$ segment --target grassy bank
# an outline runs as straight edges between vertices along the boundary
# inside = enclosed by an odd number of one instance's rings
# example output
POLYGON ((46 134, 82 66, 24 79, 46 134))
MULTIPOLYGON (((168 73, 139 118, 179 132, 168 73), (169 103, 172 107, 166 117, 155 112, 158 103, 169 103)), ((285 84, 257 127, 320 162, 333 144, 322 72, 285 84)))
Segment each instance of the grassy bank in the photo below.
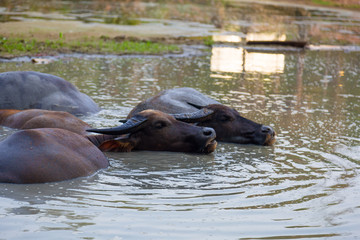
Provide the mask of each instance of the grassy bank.
POLYGON ((92 39, 85 38, 81 40, 71 41, 66 41, 60 32, 58 40, 48 40, 42 41, 34 39, 29 39, 6 37, 0 36, 0 57, 9 58, 19 56, 49 55, 53 55, 59 53, 71 53, 75 52, 79 53, 98 54, 114 54, 118 55, 131 54, 152 54, 156 55, 168 53, 177 53, 181 52, 181 48, 174 44, 169 44, 146 41, 130 41, 132 40, 117 41, 113 39, 105 38, 90 38, 92 39))
POLYGON ((360 6, 358 3, 358 1, 350 0, 352 1, 336 0, 311 0, 312 3, 317 5, 331 7, 335 7, 347 9, 356 10, 360 10, 360 6))

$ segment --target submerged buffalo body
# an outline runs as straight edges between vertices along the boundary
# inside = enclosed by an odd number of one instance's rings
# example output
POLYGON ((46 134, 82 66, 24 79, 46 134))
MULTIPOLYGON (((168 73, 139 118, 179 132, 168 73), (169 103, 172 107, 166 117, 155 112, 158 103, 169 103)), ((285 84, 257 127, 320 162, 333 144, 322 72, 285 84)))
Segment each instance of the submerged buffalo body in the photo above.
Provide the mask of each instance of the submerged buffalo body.
POLYGON ((31 110, 0 110, 0 125, 25 129, 17 132, 0 142, 0 182, 15 183, 38 183, 60 181, 90 175, 99 170, 108 166, 108 161, 101 151, 117 151, 126 152, 138 150, 191 152, 202 153, 210 153, 214 151, 217 144, 215 140, 216 135, 214 129, 196 126, 176 120, 197 121, 213 112, 206 110, 201 110, 194 114, 181 114, 172 116, 159 111, 147 110, 136 114, 119 127, 107 129, 89 129, 89 125, 69 113, 33 109, 31 110), (104 134, 87 135, 85 130, 104 134))
POLYGON ((105 168, 109 165, 108 161, 102 152, 88 140, 82 136, 64 129, 50 128, 35 129, 21 130, 8 137, 0 143, 0 182, 13 183, 39 183, 61 181, 90 175, 103 168, 105 168))
POLYGON ((0 109, 40 109, 61 111, 65 111, 75 115, 84 115, 97 112, 100 110, 96 103, 87 95, 78 91, 74 85, 57 76, 37 72, 25 71, 20 71, 16 72, 5 72, 0 74, 0 109))
POLYGON ((68 112, 37 109, 20 110, 8 109, 0 109, 0 125, 12 128, 21 129, 49 128, 56 128, 65 129, 78 134, 83 135, 87 135, 86 129, 90 129, 90 125, 78 118, 68 112))
POLYGON ((216 131, 217 139, 219 141, 245 144, 272 145, 275 141, 275 132, 271 127, 259 124, 243 117, 234 109, 221 104, 218 102, 202 94, 196 90, 191 88, 179 88, 162 91, 157 95, 146 100, 140 103, 129 113, 128 118, 130 118, 135 114, 146 109, 154 109, 172 114, 187 113, 193 112, 202 109, 206 109, 213 112, 213 113, 204 118, 200 119, 197 123, 198 126, 211 127, 216 131))

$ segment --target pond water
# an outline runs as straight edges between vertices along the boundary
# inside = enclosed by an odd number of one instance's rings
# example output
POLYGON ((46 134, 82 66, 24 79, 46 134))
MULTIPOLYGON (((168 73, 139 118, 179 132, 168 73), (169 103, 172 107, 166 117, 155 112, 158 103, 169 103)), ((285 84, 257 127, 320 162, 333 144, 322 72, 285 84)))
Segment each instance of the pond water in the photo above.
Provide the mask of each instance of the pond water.
MULTIPOLYGON (((53 58, 52 63, 35 65, 26 59, 0 63, 0 72, 20 70, 33 70, 57 75, 73 83, 83 92, 91 96, 102 108, 100 113, 82 118, 95 127, 109 127, 117 125, 138 102, 163 90, 176 87, 192 87, 225 104, 234 107, 245 117, 273 127, 277 133, 277 141, 273 147, 220 143, 213 154, 205 155, 159 152, 106 153, 111 166, 90 177, 55 183, 26 185, 0 184, 0 239, 125 239, 309 239, 351 239, 360 237, 360 189, 357 185, 360 181, 360 77, 359 51, 325 49, 321 51, 286 49, 250 48, 245 46, 220 44, 200 54, 197 49, 189 49, 190 54, 161 56, 106 56, 64 55, 53 58)), ((16 130, 0 127, 0 139, 4 138, 16 130)))

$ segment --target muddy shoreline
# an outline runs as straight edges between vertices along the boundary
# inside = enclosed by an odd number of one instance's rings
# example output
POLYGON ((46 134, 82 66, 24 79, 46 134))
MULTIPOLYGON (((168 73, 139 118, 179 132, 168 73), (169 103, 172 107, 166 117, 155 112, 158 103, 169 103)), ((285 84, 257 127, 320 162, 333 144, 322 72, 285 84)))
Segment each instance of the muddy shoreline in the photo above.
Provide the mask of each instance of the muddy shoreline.
MULTIPOLYGON (((64 13, 48 11, 31 12, 27 11, 21 12, 12 12, 11 7, 4 8, 0 14, 7 19, 0 22, 0 41, 2 45, 6 39, 17 39, 14 44, 5 49, 0 47, 0 58, 7 59, 26 56, 54 56, 58 54, 71 54, 75 53, 92 54, 104 54, 127 55, 132 54, 151 55, 180 54, 184 52, 182 45, 197 45, 208 46, 224 42, 215 39, 215 35, 234 36, 242 39, 234 43, 225 41, 226 44, 232 44, 236 46, 242 46, 246 44, 246 31, 263 32, 269 31, 267 25, 261 26, 249 27, 247 22, 238 24, 231 19, 238 17, 237 13, 233 13, 229 6, 235 6, 239 8, 254 1, 240 0, 242 1, 230 1, 220 4, 193 5, 192 8, 187 9, 186 4, 179 10, 179 6, 174 4, 165 8, 168 16, 162 15, 158 16, 148 15, 141 17, 130 15, 126 16, 121 19, 117 17, 129 9, 116 9, 118 15, 107 11, 99 18, 96 12, 91 13, 64 13), (117 45, 127 43, 133 44, 124 51, 117 45), (149 50, 140 47, 142 43, 148 43, 149 50), (111 46, 104 49, 102 45, 110 43, 111 46), (204 13, 196 14, 202 8, 204 13), (179 11, 185 9, 190 13, 179 11), (158 19, 148 17, 163 17, 158 19), (153 49, 149 48, 159 44, 153 49), (112 48, 120 50, 113 51, 112 48)), ((360 38, 356 37, 358 29, 350 24, 345 30, 328 26, 330 30, 308 29, 306 34, 296 32, 292 29, 286 29, 280 25, 271 30, 279 34, 283 32, 291 37, 290 41, 305 41, 311 44, 360 45, 360 38), (345 35, 352 32, 350 37, 345 35), (343 30, 345 34, 338 32, 343 30)), ((342 16, 348 16, 358 22, 358 11, 352 11, 335 6, 325 6, 308 0, 300 1, 255 1, 256 6, 254 10, 263 5, 265 9, 268 5, 283 9, 280 11, 293 11, 301 17, 308 17, 309 12, 319 9, 332 10, 336 9, 342 16)), ((145 6, 137 6, 135 2, 133 6, 126 6, 134 12, 144 11, 145 6)), ((281 16, 274 16, 269 23, 272 29, 277 21, 284 21, 281 16)), ((100 6, 106 9, 108 5, 100 6)), ((265 23, 269 20, 263 19, 265 23)))

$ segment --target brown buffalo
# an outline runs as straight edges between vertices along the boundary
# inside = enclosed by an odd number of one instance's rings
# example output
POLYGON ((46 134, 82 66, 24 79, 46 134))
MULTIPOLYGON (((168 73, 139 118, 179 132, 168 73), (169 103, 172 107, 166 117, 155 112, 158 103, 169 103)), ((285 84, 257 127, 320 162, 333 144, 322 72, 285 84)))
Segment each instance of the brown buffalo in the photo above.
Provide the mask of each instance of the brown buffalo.
POLYGON ((194 122, 213 113, 207 110, 201 110, 194 114, 181 114, 172 116, 159 111, 149 110, 137 114, 119 127, 107 129, 88 129, 88 125, 71 114, 34 109, 21 111, 13 110, 8 110, 0 112, 0 124, 18 128, 34 128, 19 131, 0 142, 0 182, 15 183, 37 183, 59 181, 90 175, 99 170, 108 166, 108 162, 101 151, 121 151, 126 152, 135 150, 168 151, 207 153, 213 152, 216 147, 215 132, 212 128, 199 127, 176 120, 177 119, 194 122), (84 135, 85 128, 89 131, 103 133, 95 135, 84 135))
POLYGON ((194 126, 180 121, 195 122, 212 114, 212 111, 204 110, 197 111, 193 114, 179 114, 171 116, 162 112, 147 110, 136 115, 121 126, 110 130, 90 129, 89 125, 76 117, 66 112, 61 112, 37 109, 32 109, 28 110, 0 110, 0 125, 21 129, 50 128, 56 128, 65 129, 84 136, 87 135, 87 131, 99 132, 106 135, 101 135, 85 136, 103 151, 122 151, 141 150, 164 151, 195 152, 203 152, 208 153, 214 151, 216 143, 212 141, 215 136, 214 130, 210 128, 203 128, 194 126), (114 145, 110 148, 108 143, 117 143, 118 148, 114 145), (154 128, 153 124, 159 124, 154 128), (125 135, 123 136, 115 136, 113 135, 125 135))
POLYGON ((77 133, 81 135, 87 135, 86 129, 90 129, 90 125, 69 113, 65 112, 36 109, 22 110, 6 109, 4 110, 0 110, 0 125, 5 126, 12 128, 23 129, 46 128, 57 128, 66 129, 72 132, 77 133))
POLYGON ((21 130, 13 134, 0 143, 0 182, 13 183, 39 183, 61 181, 90 175, 103 168, 108 166, 108 161, 102 152, 88 140, 82 136, 64 129, 52 128, 35 129, 21 130))
POLYGON ((187 113, 193 112, 200 109, 213 111, 208 117, 200 119, 197 123, 198 126, 211 127, 216 131, 217 139, 219 141, 246 144, 269 145, 273 145, 275 141, 275 131, 269 126, 259 124, 243 117, 234 109, 221 104, 218 102, 210 98, 191 88, 177 88, 163 91, 156 95, 140 103, 129 113, 128 118, 130 118, 135 114, 146 109, 154 109, 172 114, 187 113))
POLYGON ((214 151, 217 144, 215 140, 216 134, 212 128, 195 126, 175 119, 185 120, 191 122, 195 122, 202 118, 206 117, 213 112, 206 110, 199 111, 194 114, 181 114, 172 116, 156 110, 146 110, 134 115, 122 125, 118 127, 105 129, 90 129, 86 131, 101 133, 105 135, 98 135, 88 136, 89 139, 103 151, 118 151, 125 152, 135 150, 166 151, 187 152, 206 153, 210 153, 214 151), (112 139, 108 140, 106 135, 117 135, 123 135, 112 139))

